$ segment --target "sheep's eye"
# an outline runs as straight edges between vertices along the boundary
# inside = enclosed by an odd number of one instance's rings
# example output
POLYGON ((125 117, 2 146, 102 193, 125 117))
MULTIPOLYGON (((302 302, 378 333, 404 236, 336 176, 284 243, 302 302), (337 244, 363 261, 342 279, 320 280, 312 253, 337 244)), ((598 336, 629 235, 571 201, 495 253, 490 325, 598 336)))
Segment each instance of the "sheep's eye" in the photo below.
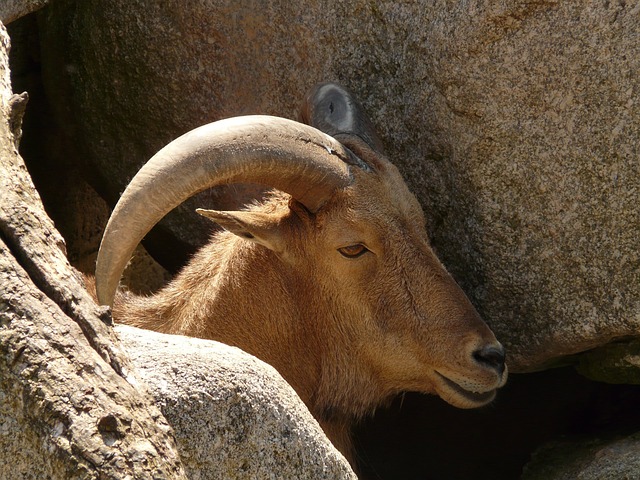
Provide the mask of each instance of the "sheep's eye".
POLYGON ((359 257, 365 253, 369 251, 364 245, 360 244, 355 244, 339 248, 338 250, 340 254, 347 258, 355 258, 359 257))

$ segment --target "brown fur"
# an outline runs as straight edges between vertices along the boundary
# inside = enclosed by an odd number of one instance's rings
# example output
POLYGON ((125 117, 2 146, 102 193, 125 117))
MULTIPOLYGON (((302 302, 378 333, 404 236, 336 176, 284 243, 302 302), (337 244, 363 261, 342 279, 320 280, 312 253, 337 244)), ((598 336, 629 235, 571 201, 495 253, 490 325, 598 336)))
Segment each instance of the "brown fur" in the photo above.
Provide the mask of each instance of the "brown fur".
POLYGON ((395 167, 384 159, 370 159, 378 173, 354 168, 355 182, 340 192, 316 214, 311 214, 286 194, 276 194, 264 203, 242 212, 209 212, 211 217, 231 232, 217 233, 170 284, 151 298, 119 293, 113 310, 116 321, 171 334, 181 334, 216 340, 239 347, 274 366, 295 389, 339 449, 350 457, 350 424, 404 390, 435 393, 458 407, 474 407, 492 400, 494 390, 503 385, 507 376, 474 360, 473 353, 484 346, 497 343, 494 336, 432 252, 424 226, 423 212, 395 167), (344 258, 337 249, 362 242, 371 251, 357 258, 344 258), (440 373, 469 392, 489 392, 476 398, 447 386, 440 373))

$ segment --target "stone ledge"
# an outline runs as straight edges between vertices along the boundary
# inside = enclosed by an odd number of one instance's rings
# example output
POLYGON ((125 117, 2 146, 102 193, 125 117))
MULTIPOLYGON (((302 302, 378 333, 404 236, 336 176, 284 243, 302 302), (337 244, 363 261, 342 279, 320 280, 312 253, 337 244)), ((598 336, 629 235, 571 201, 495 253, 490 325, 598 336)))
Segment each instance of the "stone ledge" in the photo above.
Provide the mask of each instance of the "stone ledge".
POLYGON ((335 449, 297 395, 274 368, 237 348, 212 341, 153 332, 118 324, 116 330, 134 365, 141 380, 148 385, 163 413, 174 430, 179 452, 188 476, 191 480, 226 478, 323 479, 356 479, 355 475, 342 455, 335 449))

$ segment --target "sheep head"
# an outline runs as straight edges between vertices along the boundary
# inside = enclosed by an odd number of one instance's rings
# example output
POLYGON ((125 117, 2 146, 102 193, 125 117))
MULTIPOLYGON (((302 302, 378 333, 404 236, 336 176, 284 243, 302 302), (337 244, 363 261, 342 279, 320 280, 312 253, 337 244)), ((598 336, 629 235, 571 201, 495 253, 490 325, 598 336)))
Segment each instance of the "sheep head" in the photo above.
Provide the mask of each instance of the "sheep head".
POLYGON ((99 254, 96 275, 97 296, 102 304, 111 304, 121 272, 138 242, 166 212, 200 190, 223 183, 262 183, 284 192, 262 206, 234 212, 198 210, 241 239, 271 252, 280 269, 305 284, 303 297, 292 299, 301 305, 295 311, 304 312, 322 324, 318 334, 327 336, 326 342, 338 342, 345 358, 338 370, 350 362, 365 386, 357 392, 336 380, 330 390, 319 388, 313 400, 326 408, 360 415, 401 390, 434 393, 458 408, 473 408, 489 403, 507 379, 504 350, 430 248, 423 212, 415 196, 408 189, 397 168, 385 158, 380 141, 359 104, 347 90, 333 84, 322 84, 309 93, 301 119, 312 126, 273 117, 253 116, 220 121, 195 130, 169 144, 144 166, 124 193, 109 222, 99 254))

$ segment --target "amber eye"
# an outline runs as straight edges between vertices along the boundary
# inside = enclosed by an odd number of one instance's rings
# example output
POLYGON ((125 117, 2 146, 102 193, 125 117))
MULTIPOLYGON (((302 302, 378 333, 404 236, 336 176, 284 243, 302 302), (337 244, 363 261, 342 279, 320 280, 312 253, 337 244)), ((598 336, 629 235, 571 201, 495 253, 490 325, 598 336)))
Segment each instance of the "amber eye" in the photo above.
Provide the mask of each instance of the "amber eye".
POLYGON ((354 244, 337 249, 344 257, 349 258, 355 258, 359 257, 365 253, 369 251, 364 245, 360 244, 354 244))

